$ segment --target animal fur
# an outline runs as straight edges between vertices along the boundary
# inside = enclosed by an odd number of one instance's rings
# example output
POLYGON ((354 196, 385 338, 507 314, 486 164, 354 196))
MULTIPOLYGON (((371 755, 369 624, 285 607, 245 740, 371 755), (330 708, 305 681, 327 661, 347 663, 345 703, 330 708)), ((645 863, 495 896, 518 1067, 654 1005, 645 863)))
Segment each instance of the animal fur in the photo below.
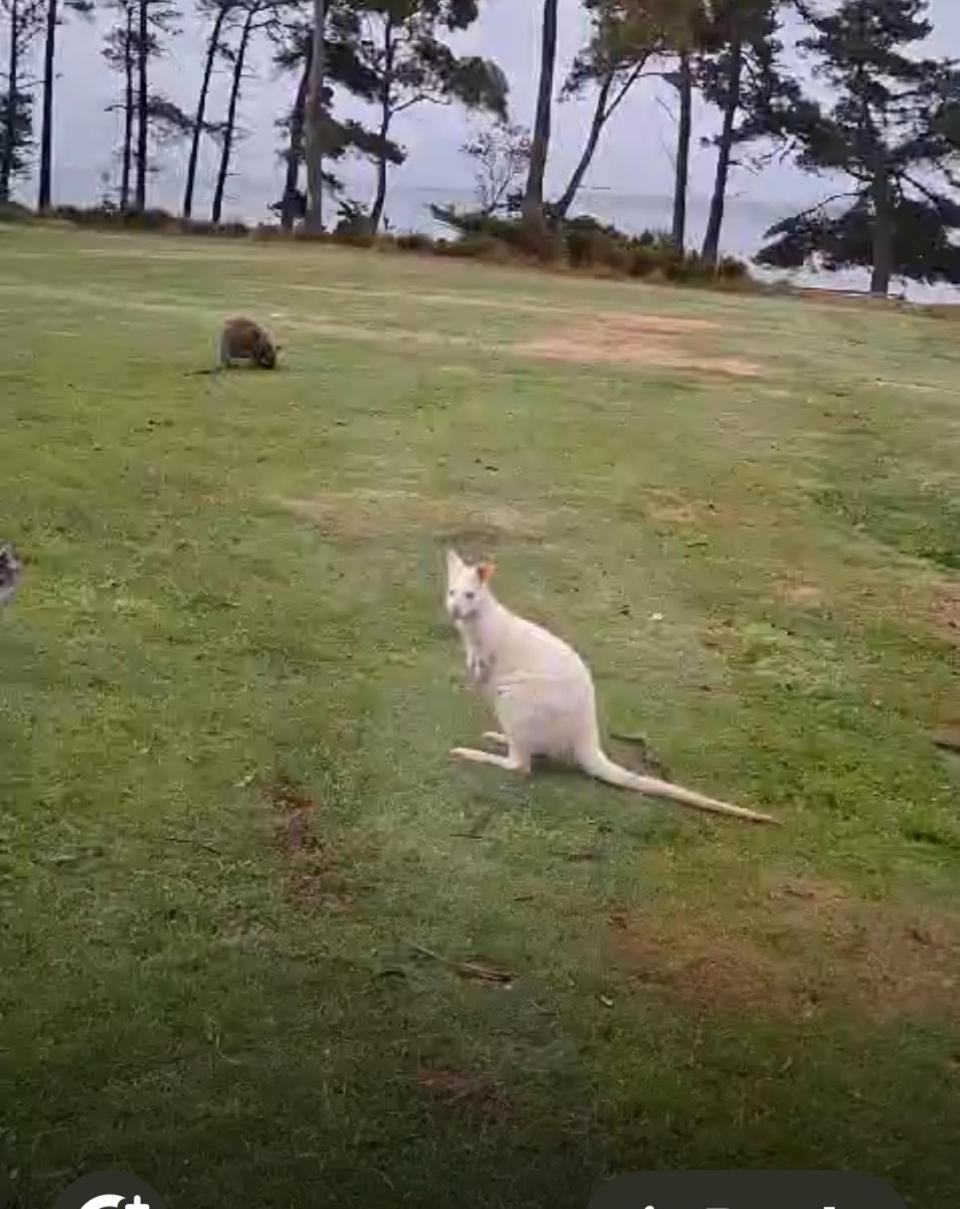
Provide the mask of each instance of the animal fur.
POLYGON ((12 597, 19 581, 22 565, 10 543, 0 543, 0 604, 6 604, 12 597))
POLYGON ((280 346, 274 344, 267 332, 253 320, 241 316, 225 320, 218 342, 218 363, 214 369, 196 370, 191 374, 204 374, 215 373, 231 367, 235 361, 242 361, 255 368, 274 369, 277 363, 277 356, 280 346))
POLYGON ((776 822, 772 817, 716 800, 657 778, 639 775, 611 761, 601 748, 592 676, 581 658, 567 643, 540 626, 513 614, 494 597, 489 585, 495 569, 488 563, 469 565, 452 549, 447 554, 446 608, 464 643, 468 677, 491 704, 503 731, 485 733, 485 738, 507 749, 506 756, 469 748, 454 748, 451 754, 457 758, 528 774, 535 755, 573 762, 587 774, 611 785, 675 801, 698 809, 757 822, 776 822))

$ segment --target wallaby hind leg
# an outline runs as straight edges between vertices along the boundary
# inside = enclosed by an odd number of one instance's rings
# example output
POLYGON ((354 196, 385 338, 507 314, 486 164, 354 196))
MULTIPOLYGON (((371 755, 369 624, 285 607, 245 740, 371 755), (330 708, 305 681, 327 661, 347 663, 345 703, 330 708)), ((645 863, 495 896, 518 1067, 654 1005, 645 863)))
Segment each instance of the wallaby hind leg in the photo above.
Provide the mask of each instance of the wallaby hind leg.
POLYGON ((509 749, 509 741, 503 732, 488 731, 483 733, 483 738, 488 741, 509 749))
POLYGON ((454 757, 466 761, 490 765, 509 771, 529 773, 531 765, 530 757, 519 752, 515 749, 511 749, 506 757, 479 750, 466 748, 453 748, 450 754, 454 757))

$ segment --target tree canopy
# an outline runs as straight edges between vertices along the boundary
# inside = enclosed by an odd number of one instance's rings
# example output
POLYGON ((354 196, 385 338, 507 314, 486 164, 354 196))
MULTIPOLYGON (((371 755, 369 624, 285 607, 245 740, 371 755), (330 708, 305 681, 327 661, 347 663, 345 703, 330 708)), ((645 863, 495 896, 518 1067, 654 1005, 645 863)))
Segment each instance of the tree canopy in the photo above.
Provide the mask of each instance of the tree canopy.
POLYGON ((767 233, 773 238, 757 258, 761 264, 792 268, 812 261, 831 271, 848 266, 869 266, 873 293, 887 294, 892 275, 930 282, 939 280, 960 283, 960 261, 951 234, 960 227, 960 208, 950 193, 959 185, 956 173, 960 158, 960 75, 954 60, 929 58, 918 52, 931 30, 925 0, 846 0, 828 12, 804 3, 800 6, 811 31, 800 42, 801 52, 812 61, 817 78, 830 87, 834 96, 828 104, 808 97, 780 122, 798 144, 798 164, 809 172, 846 177, 849 187, 807 212, 781 222, 767 233))

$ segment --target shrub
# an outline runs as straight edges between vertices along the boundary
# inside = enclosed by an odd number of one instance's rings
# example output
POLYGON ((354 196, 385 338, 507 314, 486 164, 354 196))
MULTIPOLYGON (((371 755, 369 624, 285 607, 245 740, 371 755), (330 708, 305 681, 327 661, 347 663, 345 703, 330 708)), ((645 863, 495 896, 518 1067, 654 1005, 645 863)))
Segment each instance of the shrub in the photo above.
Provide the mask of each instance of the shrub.
POLYGON ((542 222, 532 223, 521 218, 504 217, 475 211, 459 211, 453 207, 430 206, 434 217, 457 232, 461 240, 474 236, 485 236, 495 239, 524 258, 534 258, 543 262, 565 259, 565 250, 562 233, 542 222))
POLYGON ((12 201, 0 202, 0 222, 11 223, 25 223, 31 221, 33 215, 31 210, 20 204, 12 201))
MULTIPOLYGON (((715 266, 704 263, 697 252, 680 253, 667 231, 645 231, 635 237, 586 214, 564 221, 532 221, 517 216, 458 210, 454 207, 432 206, 432 215, 456 233, 456 239, 434 238, 422 232, 373 234, 368 213, 361 204, 348 200, 339 206, 339 219, 333 232, 311 233, 299 226, 291 235, 275 224, 259 224, 253 230, 238 220, 215 225, 209 221, 180 219, 161 209, 122 212, 110 202, 87 208, 68 205, 57 206, 45 215, 80 225, 147 231, 170 231, 193 235, 268 240, 292 238, 309 242, 330 242, 388 252, 397 250, 500 263, 535 260, 543 264, 561 263, 580 270, 683 284, 713 285, 732 288, 752 283, 745 262, 726 255, 715 266)), ((33 214, 24 207, 10 203, 0 208, 0 221, 29 221, 33 214)))
POLYGON ((482 259, 502 262, 510 260, 510 250, 502 241, 491 235, 483 233, 468 234, 455 242, 439 241, 435 247, 438 254, 447 256, 474 259, 482 259))
POLYGON ((421 253, 433 251, 435 246, 432 238, 426 234, 415 232, 398 235, 396 242, 397 246, 400 250, 421 253))
POLYGON ((575 268, 608 267, 622 273, 629 273, 631 265, 631 240, 613 227, 602 224, 590 216, 579 216, 562 225, 568 263, 575 268))
POLYGON ((642 279, 648 277, 661 269, 661 257, 655 249, 638 241, 631 251, 628 271, 631 276, 642 279))
POLYGON ((370 215, 362 204, 352 199, 345 199, 338 207, 339 218, 333 232, 333 236, 336 242, 359 247, 372 247, 376 241, 370 215))
POLYGON ((118 212, 118 216, 124 228, 146 231, 157 231, 174 229, 180 225, 179 220, 168 212, 158 208, 153 208, 140 211, 134 211, 118 212))
POLYGON ((720 279, 727 282, 745 281, 749 278, 748 267, 746 263, 732 256, 724 256, 720 259, 715 275, 720 279))
POLYGON ((235 220, 228 222, 213 226, 213 233, 229 238, 239 238, 248 236, 251 233, 249 227, 241 221, 235 220))

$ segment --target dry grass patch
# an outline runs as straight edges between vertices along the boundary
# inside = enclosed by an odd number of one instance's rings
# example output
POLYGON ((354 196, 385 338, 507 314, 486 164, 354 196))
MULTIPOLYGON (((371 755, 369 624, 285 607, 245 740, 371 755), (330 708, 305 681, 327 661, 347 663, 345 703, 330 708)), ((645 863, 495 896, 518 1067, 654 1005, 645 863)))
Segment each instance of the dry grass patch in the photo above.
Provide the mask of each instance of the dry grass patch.
POLYGON ((944 585, 935 594, 930 615, 934 628, 938 634, 954 644, 960 646, 960 585, 944 585))
POLYGON ((278 847, 287 865, 292 899, 303 909, 338 913, 348 910, 352 900, 348 884, 338 870, 341 858, 327 843, 316 836, 312 823, 315 806, 313 799, 288 781, 281 780, 269 788, 270 801, 277 814, 276 834, 278 847))
POLYGON ((811 1019, 824 1010, 851 1010, 880 1022, 901 1018, 945 1018, 960 1022, 960 919, 858 901, 839 888, 823 884, 792 881, 771 887, 763 916, 748 933, 708 919, 639 920, 622 915, 611 916, 608 940, 612 960, 637 994, 662 994, 705 1012, 713 1008, 747 1010, 811 1019))
POLYGON ((521 508, 476 497, 438 497, 407 490, 374 491, 357 490, 346 492, 330 492, 305 499, 284 499, 279 501, 302 519, 320 528, 325 535, 350 540, 374 540, 393 533, 408 534, 415 529, 427 529, 440 539, 459 542, 482 549, 485 545, 517 535, 542 541, 550 524, 569 510, 561 507, 550 510, 525 505, 521 508))
POLYGON ((705 351, 690 337, 716 329, 718 325, 706 320, 686 319, 654 315, 607 314, 585 319, 548 335, 515 346, 515 351, 527 355, 587 364, 611 363, 647 365, 738 377, 755 377, 762 371, 759 365, 741 358, 717 356, 705 351))
POLYGON ((777 600, 794 607, 803 608, 813 608, 819 606, 823 600, 823 589, 798 578, 786 578, 777 581, 774 586, 774 595, 777 600))

